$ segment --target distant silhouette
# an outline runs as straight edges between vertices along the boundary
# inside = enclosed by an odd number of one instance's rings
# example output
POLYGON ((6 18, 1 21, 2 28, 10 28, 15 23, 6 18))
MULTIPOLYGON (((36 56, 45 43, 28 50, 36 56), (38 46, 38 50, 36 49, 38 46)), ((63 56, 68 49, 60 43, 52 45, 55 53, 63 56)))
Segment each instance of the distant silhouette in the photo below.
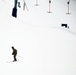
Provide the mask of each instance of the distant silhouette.
POLYGON ((18 7, 21 8, 20 2, 18 2, 18 7))
POLYGON ((13 51, 12 56, 13 54, 14 58, 13 62, 18 60, 16 59, 17 53, 17 51, 13 46, 11 47, 13 51))
POLYGON ((17 16, 17 4, 18 0, 14 0, 14 7, 12 11, 12 16, 16 18, 17 16))
POLYGON ((68 12, 65 14, 72 14, 70 13, 69 12, 69 8, 70 10, 69 3, 70 5, 70 0, 67 2, 68 12))
POLYGON ((25 0, 23 0, 23 10, 25 10, 25 5, 28 12, 29 11, 27 6, 25 0))
POLYGON ((51 0, 49 0, 49 3, 51 3, 51 0))
POLYGON ((61 27, 64 27, 69 29, 69 26, 66 24, 61 24, 61 27))
POLYGON ((69 5, 70 2, 68 0, 67 4, 69 5))

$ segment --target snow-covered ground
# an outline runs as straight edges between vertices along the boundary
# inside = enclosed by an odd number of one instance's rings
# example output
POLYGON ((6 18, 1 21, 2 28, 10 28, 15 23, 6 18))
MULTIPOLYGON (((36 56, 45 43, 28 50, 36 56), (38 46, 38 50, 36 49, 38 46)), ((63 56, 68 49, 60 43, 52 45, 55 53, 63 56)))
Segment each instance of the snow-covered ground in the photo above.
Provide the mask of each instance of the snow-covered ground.
POLYGON ((49 10, 48 0, 38 0, 38 2, 39 6, 35 6, 36 2, 36 0, 26 0, 27 8, 28 6, 29 11, 25 8, 24 12, 22 6, 22 1, 20 1, 21 3, 21 8, 18 8, 17 17, 18 18, 11 17, 13 5, 14 4, 13 0, 0 0, 0 74, 3 75, 76 75, 76 37, 76 20, 75 22, 76 16, 76 0, 71 0, 70 5, 70 13, 72 14, 66 14, 67 12, 67 1, 69 0, 53 0, 51 4, 51 12, 53 13, 47 13, 49 10), (11 55, 12 51, 11 46, 13 46, 18 50, 18 54, 17 59, 20 61, 16 62, 10 62, 13 60, 13 56, 11 55), (69 29, 62 27, 61 26, 62 23, 67 24, 68 24, 69 28, 69 29), (6 63, 9 62, 11 63, 6 63))

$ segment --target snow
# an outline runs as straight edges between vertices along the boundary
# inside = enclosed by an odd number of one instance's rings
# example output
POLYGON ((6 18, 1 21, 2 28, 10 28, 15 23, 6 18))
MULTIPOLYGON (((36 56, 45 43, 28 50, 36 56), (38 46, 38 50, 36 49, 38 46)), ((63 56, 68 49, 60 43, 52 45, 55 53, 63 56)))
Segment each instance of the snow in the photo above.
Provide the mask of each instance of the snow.
POLYGON ((75 22, 76 16, 76 0, 72 0, 70 3, 70 13, 72 14, 66 14, 67 12, 67 1, 69 0, 53 0, 51 4, 51 12, 53 13, 46 13, 49 11, 48 8, 48 1, 46 0, 39 0, 38 2, 39 6, 35 6, 36 2, 35 0, 31 0, 26 1, 27 6, 29 10, 28 12, 26 8, 25 9, 23 12, 22 3, 24 1, 20 1, 21 3, 21 8, 18 8, 17 18, 11 17, 13 5, 14 4, 13 0, 0 0, 0 74, 3 75, 76 75, 76 37, 76 20, 75 22), (10 62, 13 60, 13 56, 11 55, 12 51, 11 46, 14 46, 18 51, 17 59, 20 60, 17 62, 10 62), (61 27, 61 23, 68 24, 69 28, 61 27), (9 62, 11 63, 6 63, 9 62))

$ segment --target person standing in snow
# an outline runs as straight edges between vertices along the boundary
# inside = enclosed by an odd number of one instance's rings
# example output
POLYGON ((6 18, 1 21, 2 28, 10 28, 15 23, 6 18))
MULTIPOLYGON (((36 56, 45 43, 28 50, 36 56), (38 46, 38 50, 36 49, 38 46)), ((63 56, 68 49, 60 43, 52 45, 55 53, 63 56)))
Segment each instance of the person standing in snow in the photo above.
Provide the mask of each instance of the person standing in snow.
POLYGON ((12 54, 14 58, 13 62, 18 60, 16 59, 17 53, 17 51, 12 45, 11 49, 12 47, 13 53, 12 54))

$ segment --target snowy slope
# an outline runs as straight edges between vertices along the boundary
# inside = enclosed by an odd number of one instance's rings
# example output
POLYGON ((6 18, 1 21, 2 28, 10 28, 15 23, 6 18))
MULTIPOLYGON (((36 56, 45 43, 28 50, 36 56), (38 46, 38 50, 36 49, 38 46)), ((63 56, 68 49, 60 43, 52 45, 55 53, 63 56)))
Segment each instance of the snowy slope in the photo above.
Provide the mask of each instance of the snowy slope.
POLYGON ((72 6, 70 10, 71 14, 69 15, 66 14, 67 10, 66 6, 66 0, 62 1, 63 0, 53 1, 52 2, 52 13, 47 13, 48 9, 48 4, 47 0, 41 0, 39 1, 39 5, 37 8, 35 5, 35 0, 27 1, 26 2, 29 9, 29 11, 25 10, 24 12, 22 9, 23 8, 18 8, 18 16, 17 18, 13 18, 11 15, 12 10, 13 6, 13 1, 8 0, 1 0, 0 3, 0 7, 1 11, 0 18, 1 22, 0 23, 0 71, 1 69, 0 74, 3 75, 41 75, 76 75, 76 37, 76 25, 75 27, 76 21, 75 23, 76 15, 75 13, 76 11, 74 7, 76 2, 74 1, 76 0, 72 0, 71 6, 72 6), (7 63, 8 62, 13 60, 12 54, 11 56, 12 51, 11 46, 16 46, 14 47, 18 50, 18 54, 17 59, 19 59, 19 61, 17 62, 11 63, 13 62, 7 63), (68 24, 70 27, 70 29, 61 28, 61 23, 68 23, 68 24), (62 8, 64 7, 65 9, 63 10, 62 8))
MULTIPOLYGON (((51 10, 52 14, 51 12, 50 14, 46 12, 50 11, 48 9, 49 5, 47 0, 43 1, 43 0, 38 1, 39 6, 35 6, 36 1, 35 0, 27 1, 26 2, 27 6, 29 10, 30 11, 27 11, 26 7, 24 12, 23 9, 23 4, 22 6, 23 1, 22 0, 20 1, 21 3, 21 8, 18 8, 18 12, 17 16, 18 14, 18 19, 22 20, 21 21, 30 25, 46 27, 60 27, 62 23, 65 23, 69 25, 70 29, 72 32, 76 32, 75 28, 76 30, 76 24, 75 26, 76 22, 75 20, 76 16, 76 13, 75 15, 76 10, 75 6, 76 8, 76 1, 74 0, 70 1, 70 13, 72 14, 68 15, 66 14, 67 12, 67 1, 69 0, 62 0, 54 1, 56 0, 52 1, 51 6, 51 10)), ((13 1, 8 0, 8 1, 5 0, 5 3, 7 3, 7 6, 9 15, 11 15, 12 9, 14 4, 13 1), (9 5, 9 9, 8 7, 9 5)))

